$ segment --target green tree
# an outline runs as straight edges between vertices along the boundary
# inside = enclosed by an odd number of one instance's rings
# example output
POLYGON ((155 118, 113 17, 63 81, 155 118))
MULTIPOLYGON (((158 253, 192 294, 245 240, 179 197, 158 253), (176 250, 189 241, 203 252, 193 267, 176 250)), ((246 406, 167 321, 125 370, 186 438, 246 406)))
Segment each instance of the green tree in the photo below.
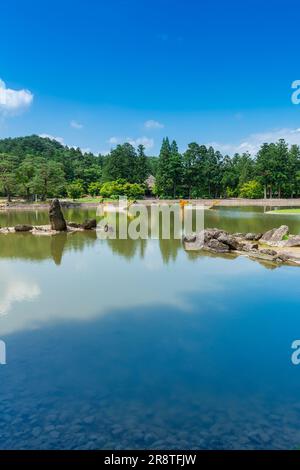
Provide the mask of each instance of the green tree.
POLYGON ((222 157, 220 152, 216 151, 210 146, 206 151, 206 153, 203 149, 204 156, 203 173, 203 181, 205 190, 204 197, 217 197, 220 195, 222 172, 222 157))
POLYGON ((73 182, 68 184, 67 187, 67 193, 68 197, 74 200, 78 199, 84 195, 84 189, 83 184, 81 180, 77 180, 73 182))
POLYGON ((65 189, 65 179, 64 172, 62 164, 54 161, 48 161, 44 158, 40 158, 36 160, 36 168, 35 175, 32 182, 32 186, 34 194, 38 195, 43 201, 48 197, 58 197, 62 195, 65 189))
POLYGON ((183 182, 188 198, 197 197, 199 193, 201 185, 202 165, 203 167, 202 155, 200 146, 194 142, 189 144, 187 149, 183 156, 183 182))
POLYGON ((34 178, 37 170, 36 166, 35 157, 33 156, 26 156, 25 158, 18 167, 17 172, 17 180, 19 184, 20 190, 20 194, 25 195, 26 199, 29 201, 32 195, 33 186, 34 182, 34 178))
POLYGON ((7 198, 7 201, 10 202, 12 196, 16 191, 17 188, 16 175, 18 161, 17 157, 10 155, 4 154, 0 154, 0 185, 1 191, 3 191, 7 198))
POLYGON ((257 175, 260 181, 263 186, 264 192, 264 198, 267 198, 268 189, 270 197, 272 197, 274 183, 275 159, 276 151, 276 147, 274 143, 269 144, 265 142, 260 149, 257 155, 256 160, 256 167, 257 175))
POLYGON ((300 166, 300 149, 298 145, 292 145, 289 151, 287 169, 287 176, 286 191, 286 195, 293 198, 295 194, 299 194, 300 166))
POLYGON ((157 171, 155 187, 155 191, 158 196, 164 196, 166 197, 171 195, 172 191, 173 184, 172 180, 170 176, 169 170, 171 155, 171 148, 170 143, 168 137, 163 139, 163 140, 159 156, 158 166, 157 171))
POLYGON ((176 197, 180 184, 182 183, 183 169, 182 157, 178 151, 177 144, 175 140, 170 144, 168 137, 163 139, 163 140, 160 152, 157 172, 156 179, 156 194, 160 196, 167 197, 176 197))
POLYGON ((148 158, 145 154, 145 148, 143 145, 139 145, 137 151, 136 170, 135 181, 138 183, 143 184, 149 175, 150 173, 150 168, 148 160, 148 158))
POLYGON ((172 193, 173 191, 173 197, 176 198, 179 189, 181 184, 182 184, 183 172, 183 164, 182 155, 179 153, 177 144, 175 140, 173 140, 170 147, 171 153, 170 158, 169 173, 173 183, 172 193))
POLYGON ((288 181, 289 152, 288 146, 284 139, 280 139, 275 145, 275 149, 276 149, 274 157, 274 175, 273 173, 275 187, 276 187, 278 197, 281 198, 282 190, 288 181))
POLYGON ((126 179, 130 182, 135 182, 137 165, 137 155, 135 150, 133 146, 127 142, 122 145, 118 145, 115 149, 113 149, 107 157, 104 167, 104 179, 114 181, 120 178, 126 179))

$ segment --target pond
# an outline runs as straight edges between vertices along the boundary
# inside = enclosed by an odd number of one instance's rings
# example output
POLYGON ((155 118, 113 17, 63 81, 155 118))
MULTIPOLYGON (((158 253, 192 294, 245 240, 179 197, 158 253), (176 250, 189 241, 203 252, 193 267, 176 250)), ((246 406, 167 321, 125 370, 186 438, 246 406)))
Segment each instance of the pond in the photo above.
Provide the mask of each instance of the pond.
MULTIPOLYGON (((0 338, 6 345, 6 365, 0 365, 0 449, 292 449, 300 447, 300 368, 291 363, 291 343, 300 337, 300 268, 259 263, 245 257, 217 256, 201 253, 185 253, 180 240, 99 240, 94 231, 49 237, 35 237, 29 234, 2 235, 0 241, 0 338)), ((263 231, 283 223, 289 225, 291 233, 300 233, 300 216, 267 215, 262 208, 219 208, 205 212, 205 227, 220 227, 232 232, 263 231)), ((45 212, 12 212, 0 214, 0 226, 22 223, 42 224, 48 222, 45 212)), ((95 215, 95 210, 71 210, 65 214, 68 220, 79 221, 95 215)))

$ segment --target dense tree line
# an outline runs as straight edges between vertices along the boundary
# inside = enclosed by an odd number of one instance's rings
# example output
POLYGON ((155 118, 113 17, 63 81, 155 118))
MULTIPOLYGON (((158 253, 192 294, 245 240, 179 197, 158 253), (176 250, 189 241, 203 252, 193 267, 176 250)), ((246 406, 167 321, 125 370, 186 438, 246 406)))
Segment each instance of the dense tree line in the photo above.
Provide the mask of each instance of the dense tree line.
POLYGON ((247 153, 237 154, 232 157, 224 156, 217 150, 197 143, 190 143, 184 153, 179 152, 176 141, 170 142, 168 138, 163 139, 159 157, 147 157, 142 144, 136 149, 129 143, 117 146, 107 155, 96 155, 64 146, 57 141, 33 135, 25 137, 0 140, 0 193, 10 199, 15 195, 31 200, 37 197, 41 200, 51 197, 60 197, 68 195, 73 198, 78 198, 86 194, 93 196, 102 195, 106 197, 124 195, 131 197, 142 197, 146 190, 145 181, 149 175, 155 176, 154 194, 162 198, 205 198, 238 197, 256 198, 265 197, 293 197, 300 196, 300 149, 295 145, 289 147, 283 139, 275 143, 264 143, 254 158, 247 153))
POLYGON ((161 197, 215 198, 226 197, 244 197, 248 198, 275 197, 294 197, 300 195, 300 148, 296 145, 288 146, 283 139, 275 143, 264 143, 254 158, 248 153, 236 154, 232 157, 222 156, 220 152, 208 147, 194 143, 189 144, 187 149, 183 154, 179 154, 176 142, 169 142, 168 138, 164 138, 160 153, 156 176, 156 194, 161 197))

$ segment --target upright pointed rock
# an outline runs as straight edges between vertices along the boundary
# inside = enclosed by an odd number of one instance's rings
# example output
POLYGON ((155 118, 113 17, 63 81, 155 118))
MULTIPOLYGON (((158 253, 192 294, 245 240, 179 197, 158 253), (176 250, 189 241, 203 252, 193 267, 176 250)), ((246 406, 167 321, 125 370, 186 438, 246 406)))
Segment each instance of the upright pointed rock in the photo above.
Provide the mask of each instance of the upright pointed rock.
POLYGON ((51 227, 52 230, 61 231, 66 231, 67 229, 67 225, 62 212, 60 203, 58 199, 54 199, 51 204, 50 207, 49 212, 49 216, 51 227))

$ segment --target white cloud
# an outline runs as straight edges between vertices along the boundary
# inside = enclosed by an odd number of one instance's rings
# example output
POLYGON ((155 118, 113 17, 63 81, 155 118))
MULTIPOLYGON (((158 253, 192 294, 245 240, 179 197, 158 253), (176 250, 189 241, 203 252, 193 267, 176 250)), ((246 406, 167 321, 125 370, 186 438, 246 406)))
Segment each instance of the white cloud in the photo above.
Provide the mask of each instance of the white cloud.
POLYGON ((131 138, 132 137, 121 138, 114 136, 109 138, 107 142, 111 145, 116 145, 125 142, 129 143, 135 147, 139 145, 143 145, 146 149, 151 149, 154 145, 154 140, 145 136, 140 137, 135 139, 131 138))
POLYGON ((14 90, 6 87, 6 85, 4 81, 0 79, 0 112, 7 114, 13 114, 17 113, 26 108, 30 106, 33 100, 33 94, 28 90, 24 89, 18 90, 14 90))
POLYGON ((108 143, 112 145, 114 145, 118 144, 119 140, 117 137, 113 136, 109 138, 107 142, 108 143))
POLYGON ((86 153, 90 153, 91 152, 91 148, 89 147, 85 147, 87 148, 81 148, 81 151, 84 155, 86 153))
POLYGON ((139 145, 143 145, 147 151, 148 150, 151 149, 154 145, 154 140, 151 138, 149 138, 144 136, 136 139, 132 139, 129 137, 126 138, 126 142, 127 142, 136 147, 139 145))
POLYGON ((153 120, 148 120, 144 123, 144 127, 147 129, 160 129, 164 128, 164 124, 160 123, 159 121, 153 120))
POLYGON ((268 142, 276 142, 280 139, 284 139, 290 145, 296 144, 300 146, 300 128, 283 128, 269 131, 262 133, 257 133, 249 135, 246 139, 236 143, 227 143, 211 142, 207 144, 212 146, 224 154, 234 155, 232 154, 236 153, 241 153, 248 152, 252 155, 255 155, 258 151, 263 143, 268 142))
POLYGON ((84 126, 80 123, 74 120, 73 119, 70 123, 70 126, 75 129, 82 129, 83 127, 84 126))
POLYGON ((43 138, 47 138, 51 140, 54 140, 58 142, 63 145, 65 145, 64 140, 62 137, 56 137, 52 135, 44 133, 42 134, 40 134, 39 137, 43 138))
POLYGON ((110 153, 110 149, 102 149, 97 153, 100 153, 102 155, 108 155, 110 153))

